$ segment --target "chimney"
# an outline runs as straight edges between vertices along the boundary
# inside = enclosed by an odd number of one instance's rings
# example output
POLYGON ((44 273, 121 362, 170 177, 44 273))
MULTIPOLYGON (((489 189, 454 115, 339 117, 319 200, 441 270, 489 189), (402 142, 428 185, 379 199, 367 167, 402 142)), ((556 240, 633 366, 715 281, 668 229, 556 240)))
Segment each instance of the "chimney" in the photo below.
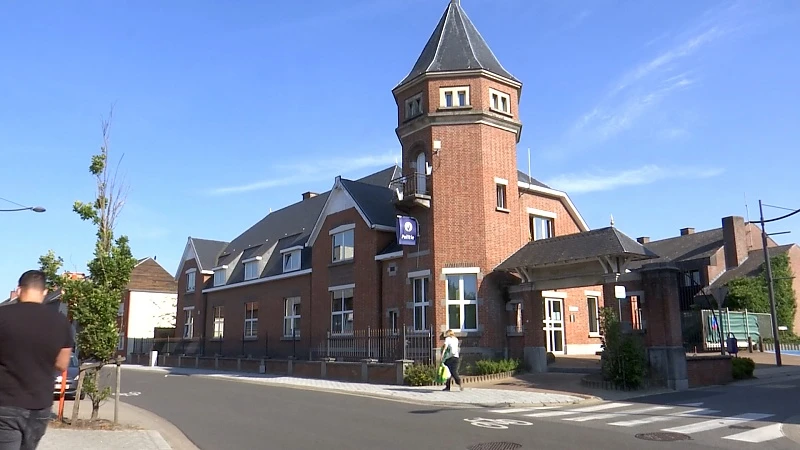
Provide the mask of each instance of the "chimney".
POLYGON ((9 300, 14 299, 16 296, 16 290, 11 290, 9 298, 9 300))
POLYGON ((639 237, 636 239, 638 243, 642 244, 642 245, 646 244, 650 242, 650 237, 646 237, 639 237))
POLYGON ((694 234, 695 230, 694 228, 682 228, 680 231, 680 235, 683 236, 687 235, 694 234))
POLYGON ((76 272, 68 272, 68 271, 64 273, 64 276, 71 280, 81 280, 85 279, 85 274, 76 272))
POLYGON ((722 219, 722 224, 726 269, 731 269, 739 266, 748 257, 748 248, 746 240, 746 229, 743 217, 735 216, 730 216, 722 219))
POLYGON ((315 197, 319 194, 312 192, 309 191, 302 194, 302 198, 303 200, 307 200, 311 198, 315 197))

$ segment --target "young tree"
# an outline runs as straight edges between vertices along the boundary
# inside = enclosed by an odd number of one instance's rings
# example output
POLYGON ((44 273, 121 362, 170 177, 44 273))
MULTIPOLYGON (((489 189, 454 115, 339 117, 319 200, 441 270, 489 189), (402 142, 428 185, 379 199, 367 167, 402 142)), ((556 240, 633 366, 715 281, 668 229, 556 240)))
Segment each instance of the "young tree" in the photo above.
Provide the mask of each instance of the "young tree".
POLYGON ((55 254, 54 250, 49 250, 47 254, 40 256, 39 263, 40 269, 46 274, 46 284, 49 292, 54 292, 60 285, 60 279, 58 272, 63 264, 63 259, 55 254))
POLYGON ((117 171, 109 168, 109 132, 111 115, 102 122, 102 135, 103 143, 98 154, 92 157, 89 169, 96 181, 96 198, 90 202, 75 202, 73 209, 82 220, 91 222, 96 228, 96 240, 93 260, 88 263, 88 278, 63 281, 63 298, 67 303, 78 330, 76 340, 78 354, 83 361, 91 360, 100 364, 98 368, 88 370, 85 375, 83 387, 92 402, 92 420, 96 419, 101 403, 110 396, 110 388, 100 389, 99 376, 103 365, 112 359, 117 347, 118 338, 117 315, 122 296, 136 262, 132 255, 127 236, 114 237, 114 227, 124 204, 126 191, 123 184, 117 179, 117 171))
MULTIPOLYGON (((728 307, 733 310, 742 310, 746 309, 750 312, 770 314, 771 310, 769 299, 766 272, 766 266, 762 264, 760 273, 754 277, 743 277, 732 280, 727 284, 729 289, 726 299, 728 307)), ((791 335, 795 332, 793 326, 797 308, 796 297, 792 283, 792 273, 788 256, 783 254, 771 258, 771 262, 773 274, 773 284, 776 306, 778 326, 787 326, 788 330, 786 334, 791 335)))

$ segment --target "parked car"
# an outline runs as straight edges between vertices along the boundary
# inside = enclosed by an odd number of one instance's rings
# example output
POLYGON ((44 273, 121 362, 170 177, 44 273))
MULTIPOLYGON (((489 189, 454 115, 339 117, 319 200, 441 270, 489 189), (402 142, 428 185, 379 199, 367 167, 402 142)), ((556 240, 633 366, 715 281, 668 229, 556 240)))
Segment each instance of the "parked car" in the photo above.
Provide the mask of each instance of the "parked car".
MULTIPOLYGON (((74 400, 75 398, 79 373, 79 363, 75 354, 71 358, 69 366, 67 370, 67 376, 65 394, 65 399, 74 400)), ((62 373, 57 373, 55 377, 55 382, 54 397, 60 397, 62 382, 62 373)), ((86 397, 85 393, 81 393, 81 400, 86 397)))

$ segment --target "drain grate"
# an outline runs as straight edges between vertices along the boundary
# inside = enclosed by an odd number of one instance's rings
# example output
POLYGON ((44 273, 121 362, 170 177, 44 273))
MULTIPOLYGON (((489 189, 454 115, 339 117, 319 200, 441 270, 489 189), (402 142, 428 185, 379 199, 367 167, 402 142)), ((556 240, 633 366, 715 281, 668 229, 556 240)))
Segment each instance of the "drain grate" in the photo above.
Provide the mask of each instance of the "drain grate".
POLYGON ((637 434, 634 436, 638 439, 650 441, 676 441, 691 440, 690 436, 678 433, 664 432, 656 432, 654 433, 647 433, 637 434))
POLYGON ((467 447, 467 450, 516 450, 521 448, 523 446, 521 444, 508 442, 492 442, 486 443, 477 444, 467 447))

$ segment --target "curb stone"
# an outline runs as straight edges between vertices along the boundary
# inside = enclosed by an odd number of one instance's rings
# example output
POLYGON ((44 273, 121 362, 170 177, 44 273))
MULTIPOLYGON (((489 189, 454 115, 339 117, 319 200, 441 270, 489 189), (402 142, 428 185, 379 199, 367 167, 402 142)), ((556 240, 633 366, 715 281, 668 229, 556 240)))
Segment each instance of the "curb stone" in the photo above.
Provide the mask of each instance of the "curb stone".
MULTIPOLYGON (((185 372, 174 374, 179 376, 190 375, 269 386, 292 388, 301 390, 333 393, 388 400, 419 405, 440 406, 463 408, 477 407, 482 408, 523 407, 562 406, 580 404, 588 399, 569 394, 548 394, 571 400, 565 401, 529 401, 525 402, 501 401, 452 402, 444 400, 430 400, 423 398, 409 398, 405 396, 388 394, 384 392, 350 390, 334 386, 319 386, 276 382, 267 377, 250 374, 222 373, 205 373, 196 369, 182 369, 176 368, 127 366, 128 368, 140 371, 165 373, 171 370, 185 372)), ((423 392, 431 388, 428 386, 415 389, 423 392)), ((457 391, 447 394, 456 397, 462 392, 457 391)), ((408 388, 407 386, 391 385, 392 388, 408 388)), ((310 379, 316 381, 330 381, 328 380, 310 379)), ((273 378, 288 378, 286 377, 274 376, 273 378)), ((542 398, 549 395, 541 393, 542 398)), ((474 391, 486 390, 478 388, 474 391)), ((501 390, 507 393, 511 391, 501 390)))

